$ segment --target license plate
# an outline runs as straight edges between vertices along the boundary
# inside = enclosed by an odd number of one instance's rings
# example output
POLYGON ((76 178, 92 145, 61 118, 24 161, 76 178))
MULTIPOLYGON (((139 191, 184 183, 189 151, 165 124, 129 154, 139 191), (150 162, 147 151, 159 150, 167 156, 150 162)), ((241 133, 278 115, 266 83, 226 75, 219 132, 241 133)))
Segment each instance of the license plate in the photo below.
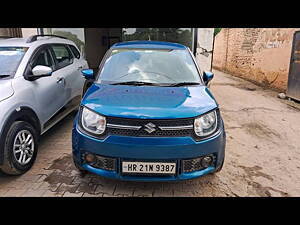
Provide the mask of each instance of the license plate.
POLYGON ((176 163, 153 162, 152 162, 122 162, 122 172, 125 173, 138 173, 159 174, 175 174, 176 170, 176 163))

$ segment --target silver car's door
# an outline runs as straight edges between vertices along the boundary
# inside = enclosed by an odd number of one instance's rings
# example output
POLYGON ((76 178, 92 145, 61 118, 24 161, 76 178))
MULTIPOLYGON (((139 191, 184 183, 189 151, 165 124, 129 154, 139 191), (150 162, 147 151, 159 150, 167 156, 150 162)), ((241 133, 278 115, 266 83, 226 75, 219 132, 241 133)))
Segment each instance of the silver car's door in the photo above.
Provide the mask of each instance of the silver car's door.
POLYGON ((73 95, 77 97, 82 95, 85 82, 86 81, 81 72, 84 69, 90 68, 89 67, 87 62, 80 53, 78 49, 74 46, 72 45, 67 46, 69 47, 73 54, 74 58, 74 64, 75 70, 73 78, 73 95))
POLYGON ((71 49, 67 45, 61 44, 52 44, 51 47, 54 58, 57 64, 58 70, 56 71, 62 79, 64 84, 65 91, 64 92, 65 105, 68 107, 73 108, 80 103, 81 95, 84 82, 84 78, 80 74, 79 72, 82 66, 79 62, 77 58, 72 54, 71 49))
POLYGON ((40 65, 47 66, 51 67, 54 72, 48 77, 42 77, 37 79, 33 81, 28 81, 26 85, 28 85, 26 88, 32 91, 37 105, 38 113, 41 115, 42 121, 41 121, 44 125, 52 117, 62 108, 64 104, 64 99, 60 96, 64 95, 64 85, 59 79, 59 74, 55 70, 55 65, 48 46, 44 46, 38 50, 30 61, 25 72, 25 73, 32 74, 32 70, 35 66, 40 65))

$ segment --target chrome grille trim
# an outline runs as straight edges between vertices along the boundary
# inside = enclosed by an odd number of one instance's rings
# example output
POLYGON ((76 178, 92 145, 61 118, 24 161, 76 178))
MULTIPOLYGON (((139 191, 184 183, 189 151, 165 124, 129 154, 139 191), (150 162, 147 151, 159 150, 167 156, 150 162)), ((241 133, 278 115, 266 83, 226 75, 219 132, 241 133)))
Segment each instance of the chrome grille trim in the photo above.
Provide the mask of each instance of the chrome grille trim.
MULTIPOLYGON (((142 126, 131 126, 127 125, 111 124, 107 124, 107 127, 112 128, 123 129, 138 130, 142 128, 142 126)), ((193 129, 193 125, 188 125, 186 126, 160 126, 158 127, 162 130, 178 130, 193 129)))
POLYGON ((134 130, 138 130, 142 127, 140 126, 132 126, 126 125, 112 124, 107 124, 107 127, 111 128, 124 129, 134 130))
POLYGON ((193 125, 188 125, 186 126, 162 126, 164 127, 160 126, 158 127, 162 130, 182 130, 189 129, 193 129, 193 125))

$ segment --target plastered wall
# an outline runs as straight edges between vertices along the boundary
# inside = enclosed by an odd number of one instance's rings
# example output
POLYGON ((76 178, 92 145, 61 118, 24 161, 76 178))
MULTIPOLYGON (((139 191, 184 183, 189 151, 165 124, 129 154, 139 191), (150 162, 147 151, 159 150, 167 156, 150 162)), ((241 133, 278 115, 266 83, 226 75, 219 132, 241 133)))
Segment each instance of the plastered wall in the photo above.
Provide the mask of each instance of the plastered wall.
POLYGON ((286 91, 287 85, 291 51, 294 31, 300 30, 300 28, 224 28, 216 35, 214 44, 213 67, 214 68, 218 69, 260 84, 266 87, 277 89, 282 91, 286 91))

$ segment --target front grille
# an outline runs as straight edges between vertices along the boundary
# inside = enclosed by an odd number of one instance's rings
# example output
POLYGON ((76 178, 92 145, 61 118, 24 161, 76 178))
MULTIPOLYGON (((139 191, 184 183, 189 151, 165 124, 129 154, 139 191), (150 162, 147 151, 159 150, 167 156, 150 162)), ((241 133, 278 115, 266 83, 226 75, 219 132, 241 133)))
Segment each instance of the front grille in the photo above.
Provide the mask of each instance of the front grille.
POLYGON ((159 128, 155 131, 151 133, 146 132, 142 127, 140 130, 116 129, 117 128, 108 128, 108 133, 113 135, 130 136, 134 136, 138 137, 149 136, 151 137, 160 136, 164 137, 163 136, 167 137, 172 136, 191 136, 193 132, 193 130, 173 130, 165 131, 159 130, 159 128))
POLYGON ((194 119, 194 118, 174 119, 134 119, 130 118, 112 117, 107 117, 107 123, 114 124, 126 125, 135 126, 142 126, 150 122, 156 125, 157 126, 180 126, 193 125, 194 119))
POLYGON ((194 132, 193 129, 193 124, 194 120, 193 118, 185 119, 169 119, 165 120, 161 119, 162 120, 146 119, 131 119, 125 118, 107 117, 107 124, 116 124, 126 126, 132 126, 141 127, 138 129, 123 129, 117 128, 107 127, 107 134, 126 136, 134 136, 138 137, 147 136, 154 137, 158 136, 163 137, 163 136, 167 137, 172 136, 192 136, 194 132), (192 126, 188 129, 184 129, 164 130, 159 127, 178 127, 181 126, 192 126), (150 133, 146 131, 147 129, 146 125, 150 123, 155 124, 154 131, 150 133))

